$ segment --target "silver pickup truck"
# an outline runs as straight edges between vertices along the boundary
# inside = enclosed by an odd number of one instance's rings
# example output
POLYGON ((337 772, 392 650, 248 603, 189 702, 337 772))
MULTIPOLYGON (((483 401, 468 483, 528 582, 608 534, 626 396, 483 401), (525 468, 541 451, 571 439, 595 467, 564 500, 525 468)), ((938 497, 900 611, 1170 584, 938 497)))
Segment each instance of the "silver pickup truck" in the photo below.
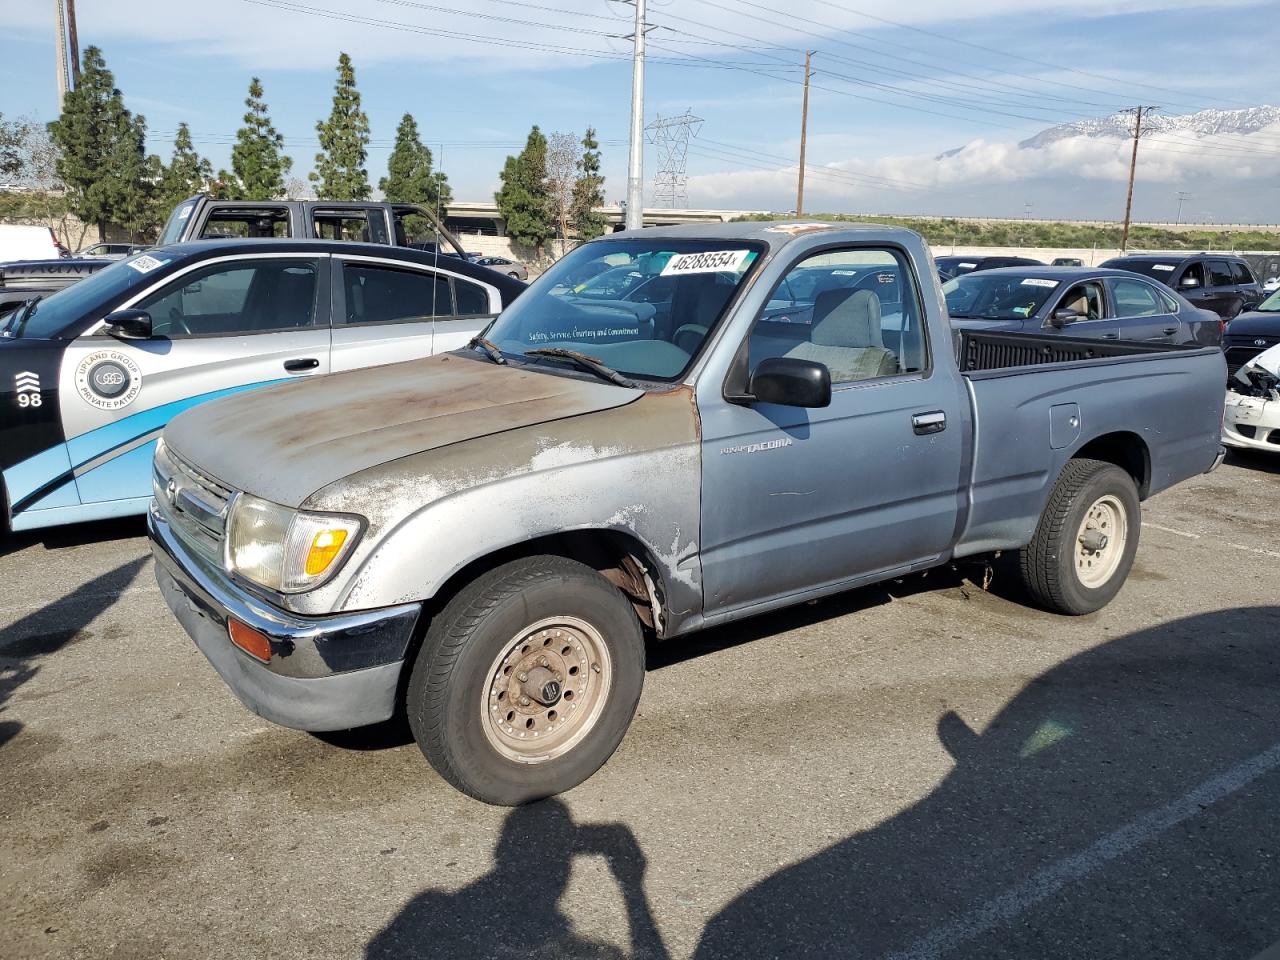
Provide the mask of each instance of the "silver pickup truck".
POLYGON ((276 387, 203 405, 172 420, 156 453, 151 527, 160 585, 170 608, 247 707, 277 723, 318 732, 375 723, 403 708, 424 755, 452 785, 485 801, 512 805, 564 791, 591 776, 617 748, 634 714, 645 674, 645 644, 973 555, 1015 550, 1029 596, 1049 610, 1078 615, 1102 608, 1123 585, 1139 541, 1141 500, 1218 464, 1225 367, 1218 348, 951 330, 927 245, 911 231, 872 225, 765 223, 624 232, 580 246, 541 278, 466 349, 431 358, 276 387), (626 283, 600 288, 559 280, 598 258, 630 269, 626 283))

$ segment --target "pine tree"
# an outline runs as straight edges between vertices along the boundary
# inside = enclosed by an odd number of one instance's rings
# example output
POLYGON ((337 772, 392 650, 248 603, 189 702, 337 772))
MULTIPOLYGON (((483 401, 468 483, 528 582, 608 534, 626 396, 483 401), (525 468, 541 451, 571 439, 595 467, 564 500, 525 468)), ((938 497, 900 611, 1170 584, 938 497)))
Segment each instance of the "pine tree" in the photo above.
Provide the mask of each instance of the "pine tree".
POLYGON ((213 177, 211 163, 195 151, 187 122, 181 122, 178 127, 171 160, 162 170, 158 192, 158 213, 162 218, 178 203, 192 195, 206 190, 213 177))
POLYGON ((147 219, 137 212, 146 206, 151 188, 148 178, 155 170, 149 170, 145 150, 145 119, 135 118, 127 108, 98 47, 86 47, 77 87, 66 95, 61 116, 49 125, 50 134, 60 152, 56 170, 68 191, 71 208, 83 221, 97 223, 100 240, 105 240, 107 224, 114 222, 129 227, 147 219))
POLYGON ((536 124, 529 134, 525 148, 519 155, 508 157, 501 175, 502 185, 494 198, 505 221, 507 234, 519 243, 536 248, 541 256, 543 244, 555 234, 550 209, 546 173, 547 140, 536 124))
POLYGON ((264 200, 279 198, 285 194, 285 176, 292 167, 292 159, 282 153, 284 142, 283 136, 276 131, 270 119, 260 78, 252 77, 245 105, 248 109, 244 117, 244 125, 237 131, 237 141, 232 150, 232 175, 227 175, 225 171, 219 171, 220 193, 239 199, 264 200))
POLYGON ((368 118, 361 108, 361 99, 356 87, 355 75, 350 57, 344 51, 340 56, 332 110, 328 120, 316 122, 322 152, 316 155, 316 169, 308 175, 317 186, 317 195, 322 199, 346 201, 367 199, 372 194, 365 165, 370 136, 368 118))
POLYGON ((573 187, 572 216, 578 237, 583 240, 589 240, 601 236, 605 230, 605 218, 595 210, 604 204, 605 200, 603 191, 604 177, 600 175, 600 152, 595 130, 589 127, 581 143, 582 151, 578 166, 580 174, 573 187))
POLYGON ((433 155, 429 148, 421 142, 416 122, 411 114, 405 113, 398 126, 395 145, 388 162, 388 175, 379 181, 379 188, 388 202, 418 203, 433 209, 446 207, 452 200, 452 192, 444 172, 433 172, 433 155))

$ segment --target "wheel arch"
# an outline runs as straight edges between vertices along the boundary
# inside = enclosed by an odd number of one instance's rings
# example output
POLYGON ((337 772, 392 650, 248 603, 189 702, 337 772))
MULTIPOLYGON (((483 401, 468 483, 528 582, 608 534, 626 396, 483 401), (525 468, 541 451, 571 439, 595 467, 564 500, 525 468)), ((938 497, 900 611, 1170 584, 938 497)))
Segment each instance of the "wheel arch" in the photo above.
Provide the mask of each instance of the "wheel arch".
POLYGON ((647 545, 636 536, 628 532, 610 528, 583 528, 537 536, 488 551, 455 570, 443 581, 428 602, 428 616, 441 609, 466 585, 490 570, 515 560, 535 556, 557 556, 577 561, 595 570, 612 583, 627 597, 646 632, 658 638, 664 637, 670 622, 666 614, 667 591, 661 562, 647 545))
POLYGON ((1140 500, 1145 500, 1149 494, 1151 478, 1151 457, 1148 445, 1138 434, 1126 430, 1101 435, 1089 440, 1073 452, 1070 459, 1092 459, 1111 463, 1128 473, 1133 479, 1138 490, 1140 500))

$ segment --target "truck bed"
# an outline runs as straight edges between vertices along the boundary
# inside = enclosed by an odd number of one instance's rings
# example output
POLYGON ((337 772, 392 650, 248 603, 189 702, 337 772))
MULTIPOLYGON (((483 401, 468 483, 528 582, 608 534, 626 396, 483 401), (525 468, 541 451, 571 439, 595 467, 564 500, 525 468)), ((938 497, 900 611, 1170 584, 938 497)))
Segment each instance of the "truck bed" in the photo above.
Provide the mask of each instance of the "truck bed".
POLYGON ((1022 546, 1030 539, 1054 481, 1070 457, 1090 455, 1090 448, 1129 451, 1143 498, 1211 468, 1217 455, 1224 398, 1225 362, 1220 348, 1180 344, 1085 340, 1061 337, 965 331, 959 338, 962 377, 968 389, 974 435, 966 521, 954 555, 962 556, 1022 546))

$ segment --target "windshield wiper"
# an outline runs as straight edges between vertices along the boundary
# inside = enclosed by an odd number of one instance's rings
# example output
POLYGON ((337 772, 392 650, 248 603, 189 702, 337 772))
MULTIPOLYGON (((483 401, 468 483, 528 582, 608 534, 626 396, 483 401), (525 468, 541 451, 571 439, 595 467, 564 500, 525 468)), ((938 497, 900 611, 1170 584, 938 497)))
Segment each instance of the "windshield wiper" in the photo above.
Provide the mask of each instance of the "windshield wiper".
POLYGON ((620 373, 604 364, 597 359, 578 352, 561 348, 537 348, 524 351, 526 356, 545 356, 570 360, 579 367, 590 372, 607 381, 623 387, 634 388, 639 387, 636 383, 620 373))
POLYGON ((14 315, 14 319, 10 322, 9 327, 6 331, 7 336, 15 338, 19 337, 25 324, 34 311, 37 303, 43 299, 42 293, 23 302, 14 315))
POLYGON ((481 336, 477 335, 470 340, 468 344, 468 348, 473 349, 478 349, 496 364, 506 364, 507 362, 500 349, 491 341, 481 336))

